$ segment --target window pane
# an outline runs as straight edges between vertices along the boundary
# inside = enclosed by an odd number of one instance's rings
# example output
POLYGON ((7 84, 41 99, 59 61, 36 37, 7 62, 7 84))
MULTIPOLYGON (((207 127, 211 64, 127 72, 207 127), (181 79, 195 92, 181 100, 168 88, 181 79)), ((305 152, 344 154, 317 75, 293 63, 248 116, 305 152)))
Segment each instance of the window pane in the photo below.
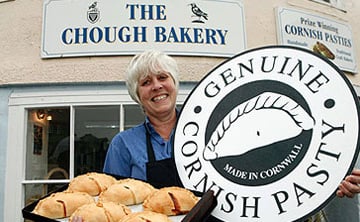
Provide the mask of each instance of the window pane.
POLYGON ((74 164, 75 168, 74 170, 75 176, 81 174, 92 171, 101 172, 103 167, 104 162, 108 146, 112 138, 119 132, 120 114, 120 106, 91 106, 87 107, 75 107, 75 160, 74 164))
POLYGON ((55 183, 53 184, 27 184, 23 187, 25 187, 25 206, 39 199, 47 194, 51 192, 56 191, 66 185, 64 184, 55 183))
MULTIPOLYGON (((142 110, 139 105, 124 105, 124 128, 125 130, 133 127, 139 124, 144 122, 145 118, 145 116, 142 110)), ((176 107, 179 111, 181 109, 182 105, 183 104, 177 104, 176 107)))
POLYGON ((26 174, 25 178, 28 180, 58 179, 68 179, 69 165, 69 140, 68 140, 70 133, 70 112, 68 107, 62 107, 60 108, 52 108, 30 109, 28 111, 27 138, 26 145, 27 143, 26 162, 26 174))
POLYGON ((143 111, 142 110, 139 105, 124 105, 124 120, 125 124, 124 125, 124 129, 128 129, 133 127, 141 123, 145 120, 143 111))

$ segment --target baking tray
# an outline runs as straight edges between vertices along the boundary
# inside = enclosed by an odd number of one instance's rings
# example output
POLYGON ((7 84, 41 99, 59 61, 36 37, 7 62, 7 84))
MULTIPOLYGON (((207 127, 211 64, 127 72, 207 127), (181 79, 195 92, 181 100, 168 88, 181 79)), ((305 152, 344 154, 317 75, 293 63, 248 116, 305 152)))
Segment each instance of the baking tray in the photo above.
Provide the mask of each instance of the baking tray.
POLYGON ((22 210, 22 214, 24 219, 29 219, 33 221, 40 222, 58 222, 58 220, 51 219, 37 214, 32 213, 32 212, 40 200, 45 198, 49 196, 53 193, 60 192, 66 190, 68 186, 68 184, 67 184, 65 185, 64 185, 58 189, 52 192, 51 192, 37 200, 24 207, 22 210))
MULTIPOLYGON (((173 218, 169 217, 175 221, 188 222, 197 222, 201 221, 216 222, 221 221, 211 216, 211 212, 216 207, 217 201, 214 195, 214 191, 209 190, 208 192, 202 193, 196 191, 192 191, 196 196, 201 197, 197 204, 193 208, 190 212, 185 215, 181 217, 176 216, 173 218)), ((36 214, 32 213, 32 212, 40 200, 45 198, 56 192, 60 192, 66 190, 69 184, 65 184, 65 185, 33 202, 26 206, 22 210, 22 214, 24 219, 28 219, 37 222, 56 222, 63 221, 65 220, 52 219, 36 214)), ((124 179, 117 176, 114 177, 117 179, 124 179)))

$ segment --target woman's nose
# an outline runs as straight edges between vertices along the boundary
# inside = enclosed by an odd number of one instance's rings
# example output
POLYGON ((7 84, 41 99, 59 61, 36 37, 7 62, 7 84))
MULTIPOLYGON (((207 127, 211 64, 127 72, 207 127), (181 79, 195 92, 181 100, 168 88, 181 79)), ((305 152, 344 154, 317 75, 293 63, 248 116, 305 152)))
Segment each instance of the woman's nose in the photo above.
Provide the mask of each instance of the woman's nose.
POLYGON ((153 81, 153 85, 152 90, 157 90, 162 88, 162 83, 156 79, 154 80, 153 81))

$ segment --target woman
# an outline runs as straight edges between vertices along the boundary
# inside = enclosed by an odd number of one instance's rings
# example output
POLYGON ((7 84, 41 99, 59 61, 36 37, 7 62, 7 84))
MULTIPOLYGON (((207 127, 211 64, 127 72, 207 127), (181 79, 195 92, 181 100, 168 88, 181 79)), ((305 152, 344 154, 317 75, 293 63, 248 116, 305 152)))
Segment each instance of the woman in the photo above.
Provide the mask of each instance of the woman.
POLYGON ((160 186, 181 185, 177 176, 174 161, 172 157, 172 141, 173 133, 177 119, 176 102, 179 84, 177 64, 174 59, 160 52, 153 51, 149 51, 134 57, 130 63, 127 73, 127 79, 126 81, 130 97, 140 105, 146 117, 145 122, 118 134, 114 137, 109 147, 104 166, 104 172, 125 177, 131 177, 146 180, 156 186, 160 186))

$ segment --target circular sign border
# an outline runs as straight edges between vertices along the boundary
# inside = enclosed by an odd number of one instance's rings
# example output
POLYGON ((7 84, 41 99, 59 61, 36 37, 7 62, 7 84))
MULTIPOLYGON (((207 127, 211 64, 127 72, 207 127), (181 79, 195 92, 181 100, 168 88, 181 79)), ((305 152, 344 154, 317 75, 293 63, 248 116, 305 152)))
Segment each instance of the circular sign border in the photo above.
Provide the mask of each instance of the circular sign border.
MULTIPOLYGON (((312 51, 304 48, 287 45, 268 45, 266 46, 258 47, 246 50, 235 55, 225 60, 211 69, 211 70, 206 73, 191 91, 183 103, 183 108, 188 103, 191 97, 196 90, 197 86, 201 84, 205 79, 216 71, 216 70, 230 61, 236 58, 249 53, 266 49, 285 49, 298 50, 306 53, 313 54, 311 55, 319 58, 319 59, 324 61, 326 64, 331 66, 341 78, 349 89, 351 93, 352 97, 352 101, 354 102, 356 107, 356 111, 358 115, 358 123, 357 123, 360 132, 360 106, 359 99, 350 81, 346 76, 344 72, 339 69, 336 65, 327 59, 320 55, 315 53, 312 51)), ((309 213, 295 220, 299 222, 305 219, 324 208, 336 195, 336 190, 325 200, 316 208, 315 208, 309 213)), ((357 161, 357 157, 360 151, 360 136, 358 135, 357 139, 356 146, 352 160, 344 176, 351 174, 352 171, 357 161)), ((175 127, 174 134, 174 138, 172 148, 173 153, 176 164, 176 156, 174 151, 175 143, 175 139, 178 128, 178 121, 175 127)), ((178 119, 180 119, 183 112, 182 108, 179 113, 178 119)), ((180 180, 184 181, 183 180, 179 174, 180 180)), ((221 221, 221 220, 214 216, 217 220, 221 221)))

